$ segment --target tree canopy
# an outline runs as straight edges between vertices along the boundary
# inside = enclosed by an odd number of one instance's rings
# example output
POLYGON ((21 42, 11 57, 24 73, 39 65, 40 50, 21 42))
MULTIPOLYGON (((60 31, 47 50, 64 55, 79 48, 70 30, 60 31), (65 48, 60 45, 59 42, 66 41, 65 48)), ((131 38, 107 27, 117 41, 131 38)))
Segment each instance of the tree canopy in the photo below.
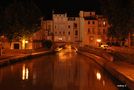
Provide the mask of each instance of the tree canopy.
POLYGON ((110 26, 108 34, 108 36, 115 37, 119 39, 122 39, 127 37, 129 32, 133 29, 134 29, 134 0, 103 0, 105 1, 100 0, 101 6, 102 6, 102 10, 103 14, 107 16, 108 18, 108 19, 110 26))
POLYGON ((14 0, 13 3, 12 3, 9 5, 3 10, 1 15, 2 15, 0 19, 2 22, 1 26, 0 27, 1 34, 5 35, 9 40, 10 41, 12 41, 14 39, 19 38, 19 39, 23 37, 27 37, 29 36, 37 30, 39 26, 40 21, 41 13, 39 9, 34 3, 34 2, 31 1, 33 0, 14 0))

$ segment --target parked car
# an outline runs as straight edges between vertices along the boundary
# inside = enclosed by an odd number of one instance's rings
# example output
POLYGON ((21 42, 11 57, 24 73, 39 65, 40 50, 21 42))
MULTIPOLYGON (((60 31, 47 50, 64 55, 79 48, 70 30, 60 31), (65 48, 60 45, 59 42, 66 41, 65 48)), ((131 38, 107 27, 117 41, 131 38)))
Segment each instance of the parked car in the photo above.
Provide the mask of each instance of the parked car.
POLYGON ((100 47, 103 49, 108 49, 109 46, 106 44, 102 44, 100 47))

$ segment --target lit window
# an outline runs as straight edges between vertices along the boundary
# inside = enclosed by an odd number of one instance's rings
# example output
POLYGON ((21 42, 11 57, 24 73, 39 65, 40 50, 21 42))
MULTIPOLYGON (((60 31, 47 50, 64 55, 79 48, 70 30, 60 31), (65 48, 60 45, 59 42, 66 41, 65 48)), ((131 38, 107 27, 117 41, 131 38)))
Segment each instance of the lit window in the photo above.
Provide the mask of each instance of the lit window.
POLYGON ((106 22, 104 20, 103 22, 103 26, 106 26, 106 22))
POLYGON ((60 40, 62 40, 62 38, 57 38, 60 40))

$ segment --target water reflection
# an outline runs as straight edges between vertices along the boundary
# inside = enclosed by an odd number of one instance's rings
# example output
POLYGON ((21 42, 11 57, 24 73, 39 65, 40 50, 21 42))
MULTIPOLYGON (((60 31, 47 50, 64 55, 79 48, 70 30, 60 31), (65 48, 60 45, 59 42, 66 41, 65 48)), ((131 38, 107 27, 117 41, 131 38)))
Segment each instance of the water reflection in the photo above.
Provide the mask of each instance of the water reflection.
POLYGON ((2 83, 3 75, 3 70, 0 70, 0 83, 2 83))
POLYGON ((105 86, 105 82, 104 79, 102 83, 103 85, 104 86, 105 86))
POLYGON ((96 89, 103 90, 117 90, 116 86, 115 86, 103 70, 103 69, 91 60, 88 58, 75 53, 76 52, 68 52, 64 51, 60 53, 59 53, 56 55, 51 55, 40 57, 38 58, 40 59, 32 60, 30 61, 17 64, 14 65, 6 68, 0 68, 0 90, 10 90, 10 88, 11 86, 12 87, 12 90, 98 90, 96 89), (5 87, 8 85, 10 86, 10 87, 5 87))
POLYGON ((98 72, 96 74, 97 79, 100 80, 101 80, 101 74, 102 73, 98 72))
POLYGON ((27 65, 23 64, 22 69, 22 80, 28 80, 29 76, 29 69, 25 66, 27 65))
POLYGON ((117 90, 116 86, 115 86, 109 78, 105 75, 104 76, 103 70, 92 61, 91 60, 88 64, 89 59, 84 57, 78 56, 77 54, 73 53, 72 52, 70 56, 69 54, 71 53, 60 52, 62 53, 59 53, 59 59, 54 64, 54 72, 53 76, 54 76, 53 82, 54 90, 90 90, 98 90, 96 89, 105 90, 109 90, 107 89, 113 90, 117 90), (64 63, 60 63, 61 60, 64 60, 64 63))
POLYGON ((32 82, 34 86, 36 83, 36 78, 37 80, 36 76, 37 78, 36 73, 33 73, 33 82, 32 82))
MULTIPOLYGON (((70 49, 67 49, 58 53, 60 63, 61 62, 65 62, 65 61, 70 59, 72 56, 72 54, 67 51, 69 50, 70 52, 70 49), (68 52, 68 53, 67 54, 67 52, 68 52)), ((71 51, 72 51, 72 50, 71 49, 71 51)))

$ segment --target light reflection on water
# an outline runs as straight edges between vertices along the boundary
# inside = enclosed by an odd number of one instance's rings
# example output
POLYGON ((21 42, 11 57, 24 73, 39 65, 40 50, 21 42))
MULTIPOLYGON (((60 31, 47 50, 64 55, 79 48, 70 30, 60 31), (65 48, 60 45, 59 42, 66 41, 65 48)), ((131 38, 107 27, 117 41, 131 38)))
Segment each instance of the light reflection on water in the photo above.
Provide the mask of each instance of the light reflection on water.
POLYGON ((65 62, 71 58, 72 58, 72 54, 68 52, 72 52, 72 50, 68 49, 65 50, 58 53, 59 61, 61 62, 65 62))
POLYGON ((6 68, 5 69, 0 68, 0 90, 7 90, 11 89, 7 87, 5 89, 4 85, 8 85, 13 87, 11 88, 14 90, 98 90, 96 89, 103 90, 117 90, 117 89, 113 83, 111 81, 105 74, 101 68, 96 64, 92 62, 86 62, 85 60, 89 61, 89 58, 82 57, 73 52, 69 53, 68 51, 66 52, 61 52, 54 56, 55 55, 46 56, 42 58, 31 61, 26 62, 17 64, 6 68), (23 89, 19 89, 22 88, 23 86, 23 89))
POLYGON ((102 73, 98 72, 96 74, 97 79, 100 80, 101 80, 101 74, 102 73))
POLYGON ((28 80, 29 76, 29 69, 24 65, 26 64, 23 64, 22 69, 22 80, 28 80))
POLYGON ((0 70, 0 83, 2 83, 3 77, 3 70, 0 70))

